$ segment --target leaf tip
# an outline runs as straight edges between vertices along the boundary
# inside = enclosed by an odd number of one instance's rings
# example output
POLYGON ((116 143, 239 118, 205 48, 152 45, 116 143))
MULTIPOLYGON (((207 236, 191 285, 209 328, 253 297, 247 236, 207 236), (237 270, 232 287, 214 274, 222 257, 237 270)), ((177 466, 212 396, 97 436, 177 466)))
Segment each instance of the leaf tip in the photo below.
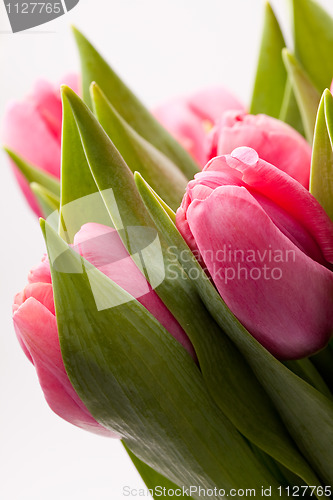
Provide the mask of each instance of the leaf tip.
POLYGON ((137 171, 135 171, 134 174, 134 180, 137 187, 140 192, 140 188, 146 184, 146 182, 142 175, 137 171))
POLYGON ((89 92, 93 99, 101 95, 101 90, 96 81, 92 81, 89 87, 89 92))
POLYGON ((74 93, 74 92, 70 87, 65 84, 62 84, 60 87, 61 94, 66 96, 67 95, 71 93, 71 92, 74 93))
POLYGON ((265 12, 270 14, 274 14, 273 8, 272 7, 269 1, 267 0, 265 0, 264 5, 265 12))
POLYGON ((71 104, 80 100, 79 96, 68 86, 64 84, 60 88, 62 100, 66 99, 69 103, 71 106, 71 104))
POLYGON ((289 62, 294 62, 294 57, 292 53, 291 53, 287 47, 284 47, 282 50, 282 56, 284 60, 284 61, 289 62))
POLYGON ((74 36, 77 40, 84 37, 83 36, 83 35, 77 27, 73 24, 71 24, 70 27, 72 32, 74 36))
POLYGON ((325 100, 332 100, 333 98, 331 91, 327 88, 326 88, 323 93, 323 96, 325 100))
POLYGON ((46 222, 44 218, 40 217, 39 219, 39 223, 43 234, 45 240, 46 234, 46 222))

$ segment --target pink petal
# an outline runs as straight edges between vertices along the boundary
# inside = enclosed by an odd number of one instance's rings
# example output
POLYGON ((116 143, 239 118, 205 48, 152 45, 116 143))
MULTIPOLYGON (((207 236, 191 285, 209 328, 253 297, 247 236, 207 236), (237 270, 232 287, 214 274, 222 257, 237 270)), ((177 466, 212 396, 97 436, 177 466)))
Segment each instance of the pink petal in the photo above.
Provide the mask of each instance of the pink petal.
POLYGON ((54 315, 55 315, 55 310, 52 284, 48 283, 34 283, 27 285, 24 291, 25 299, 26 300, 32 297, 40 303, 54 315))
POLYGON ((206 199, 193 201, 187 212, 187 219, 201 254, 219 292, 231 310, 260 343, 276 356, 282 359, 291 359, 306 356, 324 347, 330 339, 333 325, 333 310, 332 306, 333 286, 333 273, 311 259, 289 240, 275 225, 260 205, 245 188, 234 186, 223 186, 218 188, 206 199), (253 255, 255 251, 255 262, 242 256, 253 255), (242 251, 237 254, 228 254, 229 250, 242 251), (275 261, 276 256, 282 256, 282 262, 275 261), (264 270, 265 264, 270 271, 264 270))
MULTIPOLYGON (((231 155, 227 157, 227 162, 230 168, 241 174, 244 185, 254 192, 260 193, 280 207, 299 223, 313 238, 319 245, 324 256, 327 261, 333 263, 333 224, 324 210, 316 200, 302 185, 285 173, 264 161, 259 159, 256 162, 248 163, 246 157, 249 153, 248 148, 237 148, 231 155)), ((206 168, 214 170, 214 159, 206 168)))
POLYGON ((3 138, 4 144, 26 160, 26 161, 59 178, 60 168, 60 145, 58 141, 50 131, 47 125, 38 110, 36 103, 29 101, 18 103, 13 103, 7 110, 4 122, 3 138))
POLYGON ((157 119, 182 145, 193 157, 200 165, 204 165, 206 161, 206 132, 201 117, 197 116, 189 107, 185 99, 181 98, 177 98, 171 100, 156 108, 153 112, 154 115, 157 119))
POLYGON ((174 98, 156 108, 153 112, 155 116, 160 122, 183 146, 196 160, 202 167, 207 161, 207 156, 209 148, 209 132, 223 113, 227 110, 234 109, 241 111, 245 109, 232 94, 222 87, 212 87, 197 92, 189 96, 179 97, 174 98))
POLYGON ((78 75, 70 74, 62 78, 59 84, 55 86, 51 83, 42 79, 36 82, 32 98, 36 105, 38 111, 51 132, 59 143, 61 143, 62 119, 62 106, 60 92, 60 88, 61 84, 65 84, 69 86, 77 93, 79 89, 79 80, 78 75))
POLYGON ((222 114, 229 110, 237 110, 238 112, 245 111, 244 107, 236 97, 226 89, 220 86, 216 86, 200 90, 193 95, 189 97, 189 108, 204 120, 208 120, 213 124, 220 118, 222 114))
MULTIPOLYGON (((58 178, 60 174, 60 155, 62 120, 62 105, 60 95, 60 85, 56 87, 44 80, 39 80, 36 84, 32 95, 21 102, 12 103, 6 110, 2 134, 5 145, 15 152, 29 163, 53 175, 58 178)), ((16 178, 32 210, 40 217, 42 213, 38 203, 30 188, 28 183, 12 161, 11 162, 16 178)), ((61 80, 68 84, 76 91, 78 90, 79 80, 77 75, 68 75, 61 80)))
POLYGON ((235 148, 247 146, 256 150, 260 158, 264 160, 285 172, 300 182, 304 187, 308 188, 310 171, 311 157, 312 152, 310 146, 302 136, 296 132, 293 128, 282 122, 266 115, 251 115, 229 112, 224 115, 219 128, 218 135, 217 155, 231 154, 235 148))
POLYGON ((30 297, 21 306, 14 315, 14 324, 17 335, 28 351, 34 364, 46 399, 51 409, 63 419, 77 426, 95 433, 112 437, 119 437, 98 424, 93 418, 74 390, 69 380, 63 364, 59 343, 57 325, 55 316, 45 307, 34 298, 30 297))
POLYGON ((47 255, 45 254, 39 264, 30 270, 28 277, 28 282, 31 283, 52 283, 51 279, 51 275, 49 263, 47 255))
POLYGON ((58 142, 60 145, 61 139, 62 117, 62 107, 59 92, 56 92, 52 84, 45 80, 40 80, 35 84, 34 93, 34 101, 38 112, 50 131, 58 142))

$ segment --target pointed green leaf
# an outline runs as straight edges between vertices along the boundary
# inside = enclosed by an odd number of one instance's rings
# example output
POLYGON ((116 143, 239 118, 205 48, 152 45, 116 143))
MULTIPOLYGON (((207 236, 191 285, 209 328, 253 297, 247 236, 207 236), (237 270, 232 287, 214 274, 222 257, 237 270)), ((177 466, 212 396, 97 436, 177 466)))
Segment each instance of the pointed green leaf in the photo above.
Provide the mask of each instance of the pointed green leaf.
MULTIPOLYGON (((206 334, 199 339, 194 339, 200 366, 208 388, 216 402, 240 431, 257 446, 273 457, 282 464, 301 477, 309 484, 317 480, 300 454, 299 454, 276 414, 266 393, 254 383, 253 374, 244 363, 237 349, 227 341, 223 333, 230 335, 229 330, 242 335, 245 330, 223 303, 226 323, 220 325, 223 330, 218 337, 214 337, 214 333, 206 330, 206 334)), ((163 208, 159 204, 153 192, 139 174, 135 174, 135 179, 140 193, 160 232, 164 234, 175 254, 181 261, 189 276, 195 276, 194 282, 200 292, 215 293, 215 297, 222 303, 222 299, 217 294, 206 275, 163 208)), ((208 301, 210 296, 205 295, 208 301)))
POLYGON ((190 179, 199 171, 199 167, 193 159, 183 148, 162 126, 151 114, 115 73, 101 56, 90 43, 78 30, 74 28, 74 33, 78 47, 81 59, 83 84, 83 96, 85 101, 90 107, 92 106, 89 88, 91 83, 95 82, 101 87, 107 98, 117 111, 124 119, 135 131, 167 156, 182 170, 186 177, 190 179))
POLYGON ((37 183, 34 182, 29 185, 32 191, 36 197, 43 214, 45 218, 48 217, 55 212, 59 211, 60 205, 60 199, 50 191, 45 188, 37 183))
MULTIPOLYGON (((116 431, 135 455, 141 460, 175 483, 188 487, 194 484, 205 488, 224 487, 227 491, 231 488, 254 488, 260 485, 277 487, 278 483, 256 459, 246 441, 229 421, 218 409, 207 393, 200 371, 188 353, 140 303, 76 253, 42 220, 42 227, 49 255, 58 328, 63 358, 69 378, 78 394, 96 420, 106 427, 116 431)), ((198 492, 193 498, 201 498, 198 492)), ((215 498, 223 499, 218 493, 215 498)))
MULTIPOLYGON (((243 355, 248 362, 257 378, 270 397, 288 430, 307 460, 325 484, 333 484, 333 402, 292 372, 274 357, 250 335, 230 311, 202 269, 192 281, 207 308, 218 323, 243 355)), ((176 228, 167 217, 163 210, 158 210, 147 190, 145 200, 156 223, 174 249, 179 261, 190 276, 194 269, 199 269, 199 264, 189 250, 185 242, 176 228)), ((296 460, 294 464, 286 465, 294 472, 304 479, 307 484, 318 484, 318 480, 307 466, 305 461, 296 460), (298 472, 294 469, 299 467, 298 472)), ((144 194, 144 188, 139 191, 144 194)))
POLYGON ((333 50, 333 20, 325 10, 316 2, 312 0, 291 0, 293 5, 295 52, 296 56, 315 85, 320 95, 325 88, 330 86, 333 76, 333 60, 332 56, 333 50))
POLYGON ((69 88, 64 86, 62 90, 64 100, 66 99, 70 107, 79 131, 81 143, 83 145, 85 157, 97 186, 108 208, 116 228, 120 230, 125 226, 153 226, 152 222, 136 190, 133 175, 120 154, 106 133, 92 113, 77 95, 69 88))
POLYGON ((45 188, 52 193, 58 197, 60 196, 60 187, 58 179, 52 175, 28 163, 14 152, 7 148, 4 148, 6 152, 29 183, 36 183, 45 188))
POLYGON ((140 172, 167 203, 174 209, 178 208, 184 194, 187 183, 187 179, 174 163, 162 153, 144 139, 127 124, 108 101, 102 91, 96 84, 92 84, 91 89, 91 95, 93 102, 95 114, 103 127, 131 170, 140 172))
POLYGON ((324 93, 319 106, 314 139, 312 160, 310 182, 310 191, 322 206, 333 222, 333 153, 332 149, 333 129, 333 97, 328 89, 324 93))
POLYGON ((67 99, 63 96, 63 120, 62 143, 61 187, 61 219, 60 232, 61 236, 69 242, 73 242, 74 235, 79 231, 82 225, 88 222, 95 222, 110 226, 112 225, 111 220, 90 169, 86 159, 79 133, 71 108, 68 103, 67 99))
POLYGON ((312 142, 318 106, 320 101, 320 95, 316 89, 308 76, 296 59, 287 49, 283 49, 283 57, 299 108, 303 122, 306 138, 311 144, 312 142))
POLYGON ((280 113, 284 97, 285 88, 287 79, 287 73, 282 58, 282 49, 286 46, 279 24, 269 3, 265 3, 265 12, 264 27, 258 64, 254 88, 250 110, 251 114, 263 113, 279 119, 280 113))
POLYGON ((302 120, 296 99, 294 94, 292 85, 289 78, 288 78, 285 89, 284 97, 280 113, 279 119, 284 122, 288 124, 298 131, 301 135, 305 136, 304 128, 302 120))
POLYGON ((156 500, 156 499, 161 497, 160 491, 166 490, 166 493, 168 490, 177 491, 177 498, 187 498, 189 499, 194 498, 187 495, 183 495, 182 492, 179 492, 179 487, 153 469, 136 457, 124 442, 123 444, 126 450, 134 465, 145 483, 147 487, 151 492, 152 497, 156 500))

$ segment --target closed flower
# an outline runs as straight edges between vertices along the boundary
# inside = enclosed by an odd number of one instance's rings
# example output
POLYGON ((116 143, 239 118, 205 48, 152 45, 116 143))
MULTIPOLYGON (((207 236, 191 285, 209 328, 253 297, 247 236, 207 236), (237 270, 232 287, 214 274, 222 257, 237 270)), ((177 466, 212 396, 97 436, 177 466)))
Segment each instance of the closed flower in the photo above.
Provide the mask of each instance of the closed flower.
MULTIPOLYGON (((60 85, 56 86, 43 79, 36 82, 33 93, 21 101, 10 103, 7 108, 3 124, 2 140, 4 144, 27 162, 57 178, 60 178, 61 152, 62 108, 60 93, 60 85)), ((12 162, 15 175, 22 190, 30 206, 37 216, 42 216, 41 211, 37 201, 30 188, 28 183, 12 162)), ((68 75, 60 82, 69 84, 74 90, 78 92, 78 77, 74 75, 68 75)))
POLYGON ((224 113, 211 135, 211 146, 208 154, 207 161, 212 158, 218 155, 230 154, 236 148, 245 146, 250 147, 257 151, 259 157, 285 172, 298 181, 305 187, 309 188, 309 181, 311 158, 312 151, 310 146, 302 136, 293 128, 281 121, 263 114, 253 115, 235 111, 229 111, 224 113))
POLYGON ((192 249, 199 253, 201 261, 228 306, 254 337, 279 359, 297 359, 315 353, 327 344, 333 331, 333 224, 315 198, 298 182, 274 166, 260 159, 256 152, 249 148, 238 148, 229 155, 214 158, 189 184, 181 206, 177 212, 177 227, 192 249))
MULTIPOLYGON (((71 384, 66 372, 62 358, 59 341, 49 263, 46 256, 41 263, 29 273, 29 283, 22 292, 15 297, 13 308, 13 315, 15 330, 19 341, 28 358, 35 366, 40 383, 47 401, 52 410, 62 418, 77 426, 95 433, 115 437, 119 437, 97 423, 78 396, 71 384)), ((195 357, 194 351, 185 333, 170 312, 152 289, 148 290, 147 283, 144 277, 135 265, 122 243, 116 231, 108 227, 92 223, 84 225, 75 237, 74 248, 91 263, 129 293, 139 300, 180 343, 195 357)))

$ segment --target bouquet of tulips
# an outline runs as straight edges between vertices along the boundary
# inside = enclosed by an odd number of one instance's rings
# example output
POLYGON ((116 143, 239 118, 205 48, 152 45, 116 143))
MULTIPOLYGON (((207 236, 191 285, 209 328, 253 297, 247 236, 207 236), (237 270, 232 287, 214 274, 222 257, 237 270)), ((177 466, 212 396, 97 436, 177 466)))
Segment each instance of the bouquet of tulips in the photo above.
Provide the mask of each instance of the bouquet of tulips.
POLYGON ((294 0, 294 53, 289 52, 270 4, 266 5, 264 30, 252 100, 248 110, 224 88, 217 87, 174 99, 149 112, 119 78, 81 32, 74 30, 82 64, 82 76, 67 76, 60 90, 46 82, 39 82, 28 100, 9 106, 5 121, 5 145, 19 183, 40 222, 48 253, 31 272, 25 289, 15 297, 13 319, 18 340, 36 370, 49 407, 63 419, 92 432, 121 440, 154 498, 162 496, 221 499, 230 496, 332 498, 333 483, 333 197, 333 98, 329 89, 333 76, 333 21, 314 0, 294 0))

